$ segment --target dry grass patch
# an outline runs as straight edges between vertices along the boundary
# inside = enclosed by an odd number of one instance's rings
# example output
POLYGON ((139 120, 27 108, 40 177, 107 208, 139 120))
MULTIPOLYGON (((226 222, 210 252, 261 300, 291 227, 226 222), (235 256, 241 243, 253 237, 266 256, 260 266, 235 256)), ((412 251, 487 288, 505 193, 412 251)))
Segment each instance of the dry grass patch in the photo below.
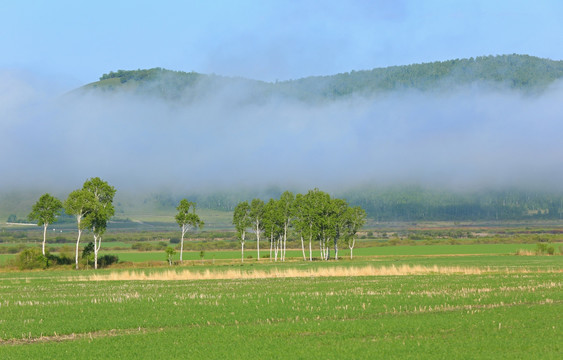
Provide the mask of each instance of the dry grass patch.
POLYGON ((296 269, 292 268, 265 270, 240 270, 214 271, 206 270, 202 272, 189 270, 177 271, 172 270, 150 273, 131 271, 127 272, 113 272, 109 274, 96 274, 85 277, 74 277, 68 280, 108 281, 139 280, 160 280, 164 281, 181 280, 251 279, 323 277, 350 277, 373 276, 395 276, 436 274, 449 275, 478 275, 486 273, 528 273, 533 271, 526 269, 516 269, 494 270, 488 267, 481 268, 475 267, 461 267, 457 266, 449 267, 408 265, 375 267, 370 265, 362 267, 336 267, 309 269, 296 269))
POLYGON ((535 251, 523 249, 519 249, 518 251, 517 249, 516 255, 521 256, 535 256, 537 255, 535 251))

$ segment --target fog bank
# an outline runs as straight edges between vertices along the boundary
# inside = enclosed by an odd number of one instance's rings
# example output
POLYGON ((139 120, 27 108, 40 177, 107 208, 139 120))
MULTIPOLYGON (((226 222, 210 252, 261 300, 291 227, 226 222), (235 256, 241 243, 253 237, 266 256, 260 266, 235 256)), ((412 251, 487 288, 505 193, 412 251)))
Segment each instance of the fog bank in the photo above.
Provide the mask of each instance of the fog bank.
POLYGON ((480 85, 438 93, 406 91, 313 104, 273 97, 264 102, 245 102, 245 88, 224 88, 204 98, 187 103, 173 102, 126 93, 74 92, 62 95, 53 92, 50 84, 34 81, 18 74, 4 72, 0 74, 0 186, 4 191, 14 188, 74 189, 80 187, 86 178, 98 176, 122 190, 166 190, 184 192, 276 185, 284 187, 339 189, 367 183, 381 184, 412 183, 456 189, 472 189, 477 187, 532 186, 563 188, 563 143, 559 140, 563 132, 563 87, 561 83, 540 94, 527 95, 514 91, 493 89, 480 85))

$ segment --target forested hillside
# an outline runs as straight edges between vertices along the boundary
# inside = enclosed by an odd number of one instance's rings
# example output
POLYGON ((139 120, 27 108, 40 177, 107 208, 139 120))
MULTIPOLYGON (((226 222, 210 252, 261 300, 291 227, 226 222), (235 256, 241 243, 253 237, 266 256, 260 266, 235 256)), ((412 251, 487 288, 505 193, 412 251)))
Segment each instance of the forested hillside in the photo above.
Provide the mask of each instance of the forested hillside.
MULTIPOLYGON (((335 100, 357 97, 372 97, 391 92, 411 91, 425 93, 422 102, 436 94, 449 94, 457 88, 471 87, 488 94, 496 89, 527 94, 548 93, 547 89, 563 78, 563 61, 556 61, 525 55, 480 56, 479 57, 356 71, 328 76, 315 76, 279 82, 268 82, 209 74, 175 71, 158 68, 143 70, 109 72, 100 77, 100 81, 85 86, 82 90, 112 94, 119 93, 135 94, 142 97, 164 99, 181 104, 203 104, 203 109, 214 109, 225 101, 232 101, 234 106, 226 109, 241 109, 238 105, 264 103, 274 99, 291 100, 271 102, 277 106, 260 108, 267 119, 285 105, 303 101, 307 110, 309 103, 330 103, 335 100), (206 103, 210 97, 218 101, 206 103)), ((485 190, 462 193, 444 190, 431 190, 421 187, 369 187, 348 189, 330 195, 347 199, 351 206, 363 206, 370 218, 381 221, 469 220, 547 219, 561 219, 563 215, 563 195, 560 191, 548 192, 530 191, 526 188, 485 190)), ((173 210, 181 198, 186 197, 202 208, 230 211, 241 201, 259 198, 266 200, 279 197, 286 189, 282 180, 277 187, 266 188, 272 182, 264 182, 264 189, 241 190, 232 188, 228 191, 211 190, 207 193, 167 194, 141 195, 131 206, 162 211, 173 210)), ((441 112, 423 114, 424 122, 418 121, 418 112, 412 110, 417 116, 415 128, 429 126, 431 134, 448 123, 441 112), (434 124, 434 117, 444 118, 434 124)), ((457 113, 456 126, 463 121, 481 120, 473 126, 479 129, 497 116, 494 110, 489 118, 484 111, 477 111, 468 119, 464 118, 465 113, 457 113)), ((397 138, 401 138, 403 128, 387 127, 383 123, 377 132, 389 131, 397 138)), ((528 123, 520 120, 521 127, 527 132, 514 138, 525 145, 529 133, 533 128, 524 127, 528 123)), ((477 148, 494 142, 509 128, 500 127, 500 133, 494 133, 494 141, 479 143, 480 136, 475 136, 477 148)), ((376 129, 359 122, 350 132, 354 134, 376 129)), ((396 113, 409 119, 410 113, 404 114, 394 108, 398 104, 393 103, 390 110, 384 109, 383 113, 388 116, 396 113)), ((228 110, 211 117, 209 121, 220 122, 230 116, 228 110)), ((457 131, 450 125, 449 137, 465 135, 464 129, 457 131)), ((417 140, 418 133, 412 131, 404 145, 417 140)), ((370 138, 353 136, 353 140, 374 141, 370 138)), ((220 147, 230 142, 228 136, 221 139, 220 147)), ((304 121, 311 114, 305 111, 304 116, 295 120, 304 121)), ((243 113, 242 118, 253 118, 254 113, 243 113)), ((510 145, 514 135, 509 135, 505 140, 510 145)), ((547 107, 541 104, 529 109, 542 109, 547 107)), ((330 109, 319 117, 330 117, 330 109)), ((273 144, 278 140, 269 138, 266 144, 273 144)), ((475 155, 487 157, 488 153, 484 151, 475 155)), ((211 138, 216 134, 205 132, 205 136, 211 138)), ((523 98, 518 96, 511 108, 523 98)), ((297 192, 309 189, 288 189, 297 192)), ((433 106, 439 107, 443 102, 436 102, 433 106)), ((451 107, 464 103, 462 99, 451 107)), ((128 211, 117 205, 117 210, 128 211)), ((515 117, 516 113, 502 115, 515 117)), ((283 117, 278 121, 285 122, 287 118, 283 117)))
POLYGON ((355 71, 327 76, 315 76, 272 83, 241 78, 236 78, 190 72, 172 71, 160 68, 128 71, 120 70, 100 76, 100 81, 87 85, 86 89, 97 89, 112 91, 119 89, 132 91, 139 94, 158 96, 174 100, 194 101, 225 88, 233 87, 244 89, 245 101, 263 101, 273 96, 277 96, 304 101, 320 101, 340 98, 353 95, 367 96, 393 90, 415 89, 420 91, 437 90, 449 90, 474 83, 485 83, 493 87, 518 89, 525 91, 536 91, 544 89, 555 81, 563 78, 563 61, 556 61, 525 55, 504 55, 500 56, 483 56, 467 59, 458 59, 438 62, 355 71))
MULTIPOLYGON (((551 220, 563 219, 563 193, 515 189, 460 192, 424 188, 419 186, 402 186, 386 187, 366 186, 335 192, 330 192, 331 196, 346 199, 350 206, 361 206, 372 220, 383 222, 394 221, 433 221, 532 220, 536 219, 551 220)), ((239 202, 258 198, 267 201, 271 198, 278 198, 284 190, 278 187, 271 187, 262 189, 203 192, 197 192, 182 194, 169 193, 137 194, 122 195, 116 204, 116 212, 119 216, 138 213, 152 214, 173 213, 180 200, 185 197, 197 204, 198 208, 226 211, 232 211, 239 202)), ((0 193, 0 222, 5 222, 11 217, 10 221, 24 221, 38 195, 30 193, 0 193)), ((301 189, 292 192, 305 191, 301 189)))
MULTIPOLYGON (((479 220, 504 220, 563 219, 563 194, 558 192, 545 192, 516 189, 498 190, 483 190, 471 192, 458 192, 425 188, 418 186, 406 186, 384 187, 366 186, 330 194, 336 197, 346 199, 351 206, 360 206, 367 211, 368 217, 377 221, 450 221, 479 220)), ((198 207, 219 210, 232 211, 240 201, 248 201, 255 197, 265 200, 279 197, 282 192, 280 188, 273 187, 259 191, 240 191, 186 194, 188 198, 198 203, 198 207)), ((144 205, 160 209, 173 209, 182 197, 170 194, 154 194, 144 199, 144 205)))

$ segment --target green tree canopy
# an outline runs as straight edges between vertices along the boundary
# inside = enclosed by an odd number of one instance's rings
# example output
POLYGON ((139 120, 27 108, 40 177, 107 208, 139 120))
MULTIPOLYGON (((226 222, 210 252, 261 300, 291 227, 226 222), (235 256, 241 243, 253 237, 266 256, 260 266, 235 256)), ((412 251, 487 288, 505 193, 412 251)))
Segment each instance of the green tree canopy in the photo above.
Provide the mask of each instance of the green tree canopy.
POLYGON ((204 225, 204 221, 202 221, 196 213, 196 202, 191 202, 186 199, 182 199, 176 208, 178 212, 175 217, 177 223, 180 227, 182 233, 181 240, 180 261, 183 261, 183 249, 184 237, 187 231, 191 229, 202 228, 204 225))
POLYGON ((63 205, 60 200, 47 193, 41 196, 37 202, 33 205, 32 210, 28 216, 29 219, 37 221, 37 226, 43 226, 44 230, 43 233, 42 254, 45 255, 45 251, 46 235, 48 225, 51 224, 57 220, 57 217, 60 213, 63 207, 63 205))

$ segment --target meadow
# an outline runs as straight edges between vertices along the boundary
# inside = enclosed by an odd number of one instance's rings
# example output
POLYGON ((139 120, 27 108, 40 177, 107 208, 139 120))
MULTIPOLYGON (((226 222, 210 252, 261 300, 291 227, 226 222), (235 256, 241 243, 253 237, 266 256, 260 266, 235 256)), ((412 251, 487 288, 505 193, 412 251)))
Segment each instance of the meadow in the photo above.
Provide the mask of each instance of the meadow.
MULTIPOLYGON (((404 246, 366 247, 354 249, 353 255, 356 259, 360 258, 378 256, 419 256, 426 255, 430 256, 443 255, 489 255, 514 254, 519 250, 525 250, 534 251, 536 244, 460 244, 458 245, 442 245, 422 246, 418 245, 404 246)), ((131 249, 131 243, 111 243, 114 248, 127 249, 123 250, 102 250, 101 255, 109 254, 118 256, 121 262, 164 262, 165 254, 163 250, 157 251, 138 251, 131 249)), ((241 256, 240 250, 209 250, 203 252, 203 258, 200 251, 184 251, 184 260, 195 262, 204 262, 208 263, 223 260, 240 260, 241 256)), ((289 260, 297 260, 302 259, 302 251, 298 249, 288 249, 287 256, 289 260)), ((257 258, 257 251, 252 249, 245 249, 245 262, 254 262, 257 258)), ((15 258, 16 254, 0 254, 0 265, 4 265, 11 259, 15 258)), ((350 258, 350 249, 344 248, 339 250, 339 258, 344 259, 350 258)), ((269 249, 264 247, 261 251, 262 260, 269 261, 269 249)), ((320 251, 314 250, 313 257, 320 257, 320 251)), ((178 251, 174 256, 175 261, 180 260, 178 251)))
POLYGON ((446 255, 440 247, 429 246, 438 254, 417 253, 414 246, 407 255, 364 255, 352 260, 307 263, 296 259, 283 264, 279 263, 248 261, 243 265, 234 260, 215 263, 192 261, 185 266, 87 271, 56 270, 0 273, 0 359, 73 357, 82 358, 194 358, 391 358, 521 358, 558 359, 563 355, 561 322, 563 310, 563 256, 516 256, 495 247, 482 255, 463 248, 446 255))
MULTIPOLYGON (((54 266, 44 270, 22 271, 6 265, 16 254, 0 253, 0 327, 0 359, 58 358, 64 356, 78 358, 280 358, 332 359, 351 358, 512 359, 517 358, 558 359, 562 357, 563 269, 560 227, 544 229, 513 228, 435 229, 381 229, 363 233, 351 261, 349 249, 341 247, 338 261, 319 261, 319 250, 314 251, 315 262, 303 262, 301 250, 295 246, 287 252, 288 261, 281 263, 268 258, 269 250, 265 242, 258 262, 254 242, 248 242, 243 264, 236 242, 228 231, 201 232, 188 242, 190 250, 184 252, 184 262, 179 265, 177 252, 174 266, 167 266, 162 244, 175 246, 172 232, 117 232, 102 247, 102 254, 118 255, 120 263, 95 271, 90 269, 71 270, 72 265, 54 266), (536 254, 538 243, 553 245, 557 250, 553 256, 536 254), (220 242, 227 248, 216 248, 216 242, 220 242)), ((7 240, 0 247, 37 246, 37 229, 5 232, 7 240)), ((48 243, 52 251, 68 250, 72 243, 48 243)))

